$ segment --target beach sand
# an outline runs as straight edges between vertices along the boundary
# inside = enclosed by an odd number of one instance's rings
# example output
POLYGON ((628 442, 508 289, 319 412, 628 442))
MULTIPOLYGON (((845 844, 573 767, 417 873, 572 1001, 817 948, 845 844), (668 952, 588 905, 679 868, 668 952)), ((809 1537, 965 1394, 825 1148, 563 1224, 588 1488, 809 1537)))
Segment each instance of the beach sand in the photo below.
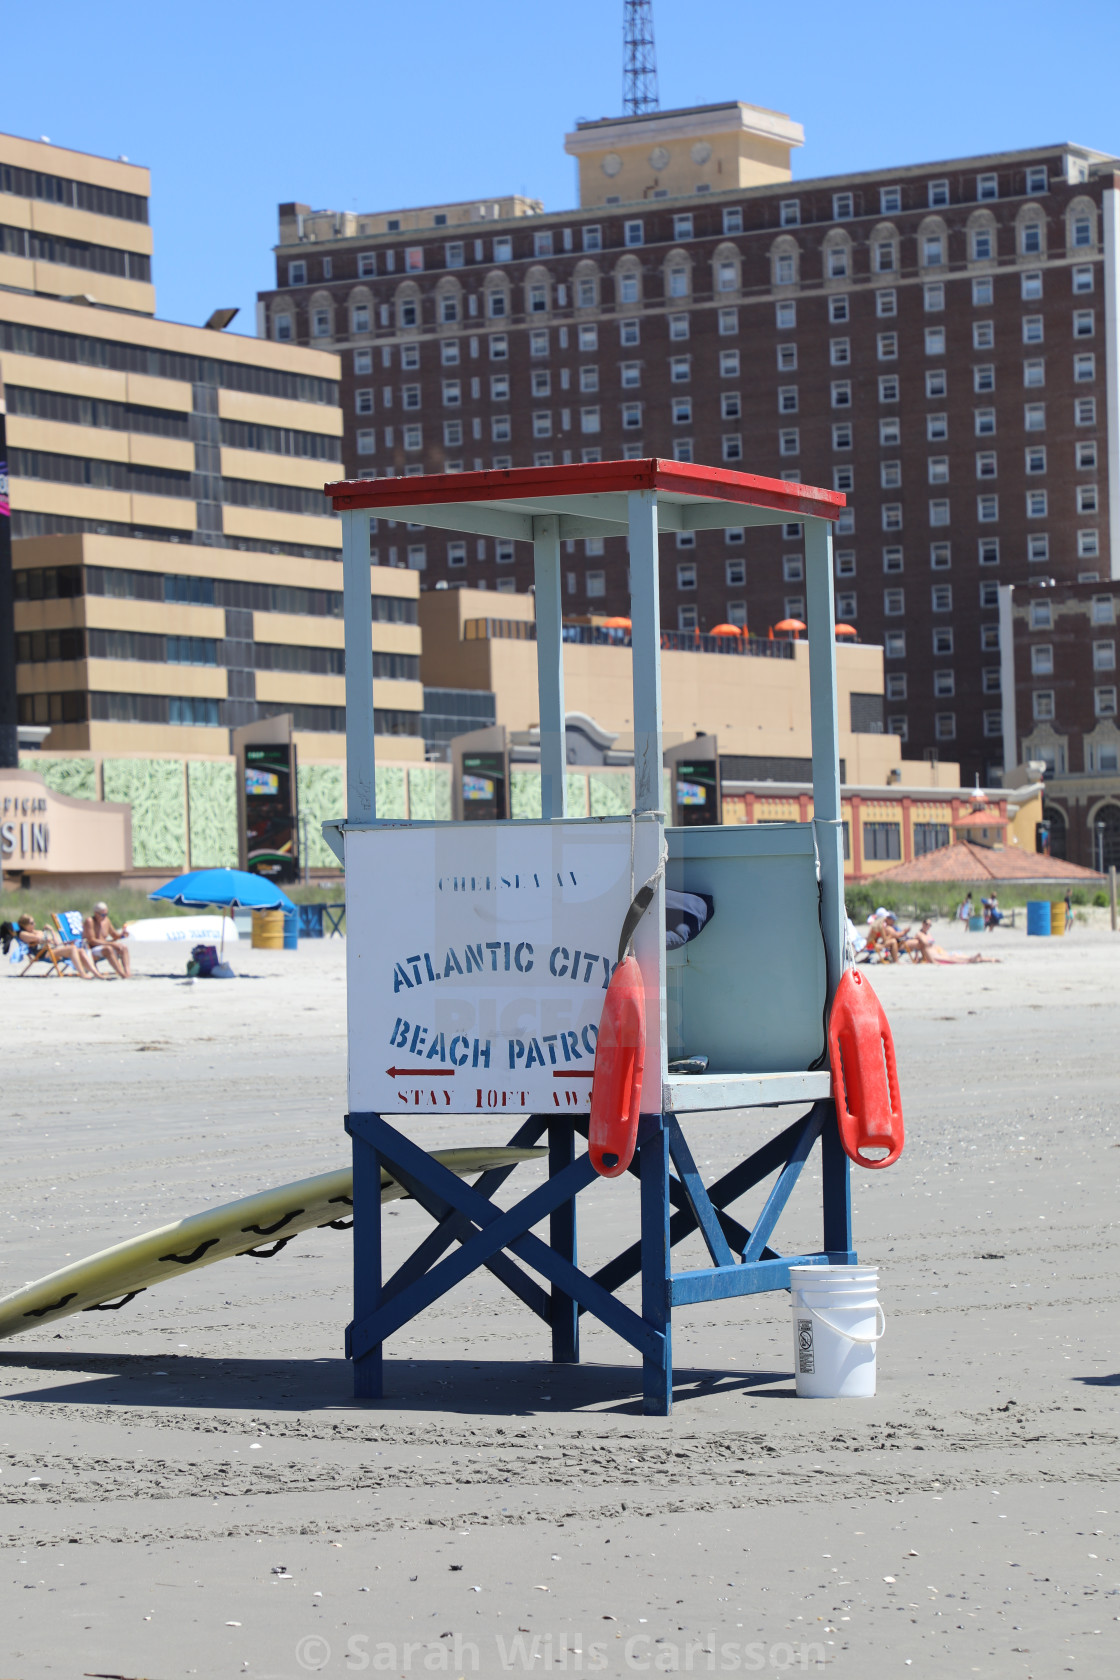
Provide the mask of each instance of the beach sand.
MULTIPOLYGON (((866 969, 894 1025, 906 1115, 907 1152, 888 1173, 853 1171, 854 1226, 861 1260, 878 1265, 886 1321, 875 1400, 807 1402, 794 1398, 789 1295, 778 1293, 679 1311, 674 1320, 676 1399, 671 1420, 642 1418, 638 1357, 585 1318, 581 1367, 551 1367, 546 1328, 485 1273, 475 1275, 390 1343, 385 1402, 355 1406, 341 1341, 350 1310, 350 1236, 328 1230, 298 1239, 271 1261, 240 1258, 147 1292, 122 1311, 79 1315, 0 1344, 0 1675, 138 1677, 577 1673, 995 1677, 1112 1676, 1120 1667, 1118 1247, 1118 937, 1096 925, 1050 941, 1011 931, 967 937, 940 923, 939 940, 1001 956, 1000 966, 866 969)), ((3 978, 3 1065, 0 1294, 131 1234, 270 1185, 345 1164, 344 943, 337 939, 278 954, 236 949, 237 981, 184 983, 182 950, 141 946, 133 983, 3 978)), ((636 1185, 599 1183, 581 1198, 581 1262, 593 1267, 637 1235, 636 1185)), ((783 1123, 773 1112, 694 1117, 686 1128, 704 1177, 715 1176, 783 1123)), ((807 1169, 774 1240, 786 1249, 819 1244, 818 1175, 807 1169)), ((510 1124, 445 1120, 417 1128, 425 1146, 505 1141, 510 1124)), ((414 1203, 396 1203, 385 1219, 390 1268, 430 1225, 414 1203)), ((537 1164, 518 1169, 506 1192, 541 1181, 537 1164)), ((702 1264, 702 1249, 683 1244, 676 1264, 702 1264)), ((735 1208, 749 1224, 759 1191, 735 1208)))

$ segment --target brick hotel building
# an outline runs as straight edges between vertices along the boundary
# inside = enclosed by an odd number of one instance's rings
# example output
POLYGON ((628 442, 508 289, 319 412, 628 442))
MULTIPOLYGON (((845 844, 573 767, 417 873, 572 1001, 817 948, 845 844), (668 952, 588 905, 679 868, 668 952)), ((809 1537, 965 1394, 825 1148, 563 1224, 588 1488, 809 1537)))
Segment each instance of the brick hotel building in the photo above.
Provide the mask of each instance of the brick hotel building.
MULTIPOLYGON (((1005 760, 1001 705, 999 585, 1103 580, 1120 573, 1117 160, 1072 143, 794 184, 788 162, 802 130, 784 116, 735 103, 580 124, 566 143, 580 164, 580 208, 551 214, 524 197, 363 215, 281 205, 276 288, 260 295, 258 332, 269 340, 341 353, 345 473, 376 476, 657 455, 728 465, 845 490, 849 504, 836 534, 837 614, 885 650, 887 730, 901 735, 909 753, 960 760, 964 777, 998 782, 1005 760)), ((683 630, 729 620, 760 632, 784 616, 802 616, 804 562, 798 526, 663 540, 662 620, 683 630)), ((374 559, 421 572, 421 584, 526 591, 533 571, 528 547, 383 524, 370 530, 374 559)), ((611 539, 567 544, 564 592, 569 614, 628 610, 625 547, 611 539)))

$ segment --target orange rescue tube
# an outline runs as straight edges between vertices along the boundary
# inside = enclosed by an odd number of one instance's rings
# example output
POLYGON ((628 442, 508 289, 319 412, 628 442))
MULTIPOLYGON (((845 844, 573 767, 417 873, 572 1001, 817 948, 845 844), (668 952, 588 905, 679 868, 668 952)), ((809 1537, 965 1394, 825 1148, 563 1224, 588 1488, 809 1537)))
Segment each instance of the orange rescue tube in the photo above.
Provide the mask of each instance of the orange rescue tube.
POLYGON ((597 1174, 613 1179, 626 1171, 633 1159, 637 1135, 646 1046, 644 989, 638 961, 631 954, 618 964, 610 980, 599 1026, 592 1087, 588 1151, 597 1174))
POLYGON ((830 1016, 828 1037, 833 1086, 841 1144, 850 1160, 863 1167, 875 1169, 891 1166, 899 1157, 904 1147, 903 1118, 893 1041, 889 1024, 878 997, 865 977, 854 969, 845 972, 837 988, 830 1016), (866 1156, 869 1150, 886 1150, 885 1155, 877 1159, 866 1156))

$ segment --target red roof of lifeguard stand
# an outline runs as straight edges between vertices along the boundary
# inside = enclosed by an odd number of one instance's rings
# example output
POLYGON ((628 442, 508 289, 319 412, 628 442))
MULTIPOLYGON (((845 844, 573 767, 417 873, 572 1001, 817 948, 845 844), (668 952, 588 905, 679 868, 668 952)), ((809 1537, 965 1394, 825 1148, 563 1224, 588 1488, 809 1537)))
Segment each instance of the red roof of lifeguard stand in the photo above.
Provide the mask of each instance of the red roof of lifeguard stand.
POLYGON ((563 466, 499 469, 464 473, 340 481, 326 485, 323 492, 332 499, 334 511, 425 506, 485 507, 512 503, 524 514, 562 514, 569 498, 580 498, 579 514, 621 525, 626 524, 625 497, 633 491, 655 491, 665 505, 683 507, 696 503, 723 504, 729 508, 754 507, 773 511, 794 519, 809 517, 834 521, 845 504, 844 494, 822 488, 701 465, 654 458, 635 460, 578 463, 563 466))

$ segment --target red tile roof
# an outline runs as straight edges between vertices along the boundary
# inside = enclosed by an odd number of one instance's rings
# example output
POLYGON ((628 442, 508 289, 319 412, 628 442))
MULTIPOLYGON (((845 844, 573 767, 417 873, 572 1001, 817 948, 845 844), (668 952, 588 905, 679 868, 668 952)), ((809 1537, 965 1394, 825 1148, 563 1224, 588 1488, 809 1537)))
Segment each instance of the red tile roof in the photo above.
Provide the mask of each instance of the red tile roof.
POLYGON ((1038 853, 1030 853, 1014 846, 998 848, 979 846, 964 840, 957 841, 869 878, 877 884, 942 883, 1056 883, 1103 882, 1105 878, 1094 871, 1038 853))

